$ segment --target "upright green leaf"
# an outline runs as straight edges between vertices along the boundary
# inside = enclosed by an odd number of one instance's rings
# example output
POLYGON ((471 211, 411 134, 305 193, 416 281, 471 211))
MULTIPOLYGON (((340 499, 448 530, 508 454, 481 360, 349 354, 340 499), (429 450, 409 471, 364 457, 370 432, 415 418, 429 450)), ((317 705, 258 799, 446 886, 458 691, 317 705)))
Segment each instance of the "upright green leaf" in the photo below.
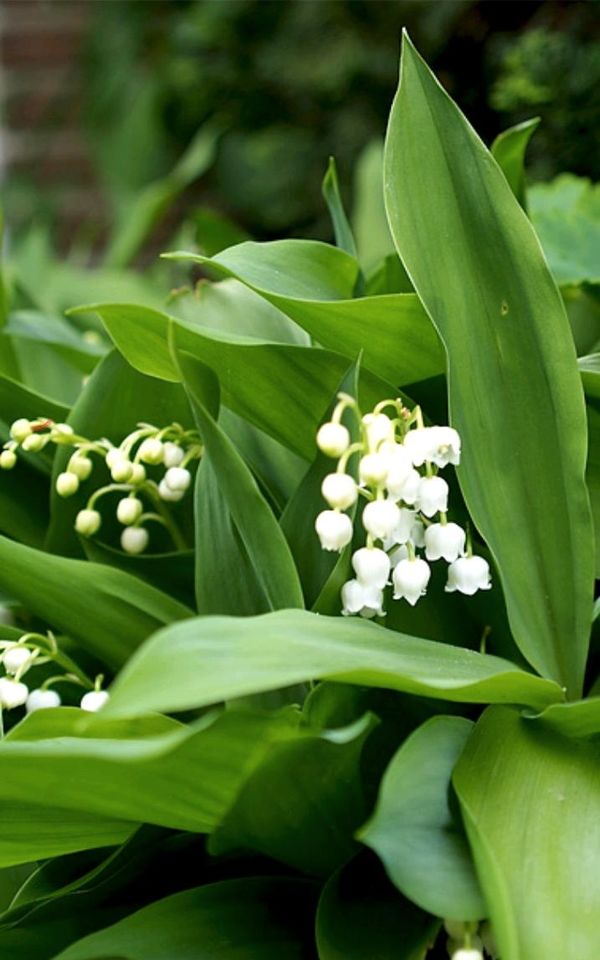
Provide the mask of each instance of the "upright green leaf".
POLYGON ((526 209, 526 189, 524 163, 525 153, 530 139, 540 123, 540 118, 536 117, 520 123, 504 131, 497 136, 491 147, 492 154, 501 168, 515 196, 522 207, 526 209))
POLYGON ((580 691, 589 637, 593 575, 593 532, 584 475, 586 444, 583 398, 570 331, 563 305, 531 227, 495 161, 405 37, 399 90, 392 109, 386 147, 385 181, 388 215, 397 248, 419 295, 445 343, 448 356, 449 394, 453 422, 464 439, 464 460, 458 474, 468 508, 491 549, 499 569, 512 630, 523 653, 539 672, 564 684, 573 696, 580 691))
POLYGON ((562 737, 543 722, 521 718, 517 711, 501 707, 489 708, 479 721, 455 769, 453 781, 458 794, 482 889, 485 895, 501 957, 511 960, 562 960, 566 957, 595 960, 600 950, 600 930, 597 913, 600 896, 600 742, 562 737))
POLYGON ((340 192, 336 163, 334 157, 330 157, 326 174, 323 180, 322 189, 323 195, 328 207, 334 230, 335 240, 338 247, 356 258, 356 247, 351 227, 345 212, 340 192))
POLYGON ((542 707, 563 698, 557 685, 528 673, 499 658, 390 631, 365 620, 324 616, 291 609, 253 618, 207 617, 193 619, 157 633, 128 663, 114 685, 111 702, 104 708, 106 715, 131 716, 153 710, 168 711, 183 710, 315 679, 332 679, 344 682, 375 686, 461 702, 510 702, 542 707))

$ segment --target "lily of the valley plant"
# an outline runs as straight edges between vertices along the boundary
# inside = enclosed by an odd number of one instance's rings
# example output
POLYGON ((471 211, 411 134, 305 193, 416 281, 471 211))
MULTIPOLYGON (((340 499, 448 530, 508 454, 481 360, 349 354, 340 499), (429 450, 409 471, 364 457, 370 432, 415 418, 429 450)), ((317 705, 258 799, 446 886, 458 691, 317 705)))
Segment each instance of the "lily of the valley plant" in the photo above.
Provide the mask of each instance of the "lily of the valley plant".
POLYGON ((220 252, 175 251, 142 278, 122 268, 118 287, 133 293, 114 302, 115 266, 84 274, 67 264, 54 312, 21 262, 5 266, 0 337, 0 716, 0 960, 306 960, 437 960, 596 960, 600 953, 600 683, 593 625, 600 448, 598 356, 579 359, 566 305, 598 326, 594 278, 573 248, 568 283, 559 291, 564 264, 544 230, 545 256, 528 215, 523 158, 532 123, 507 131, 489 151, 405 39, 398 94, 391 110, 381 174, 369 196, 384 188, 386 215, 352 225, 342 206, 333 162, 323 184, 336 242, 210 243, 220 252))

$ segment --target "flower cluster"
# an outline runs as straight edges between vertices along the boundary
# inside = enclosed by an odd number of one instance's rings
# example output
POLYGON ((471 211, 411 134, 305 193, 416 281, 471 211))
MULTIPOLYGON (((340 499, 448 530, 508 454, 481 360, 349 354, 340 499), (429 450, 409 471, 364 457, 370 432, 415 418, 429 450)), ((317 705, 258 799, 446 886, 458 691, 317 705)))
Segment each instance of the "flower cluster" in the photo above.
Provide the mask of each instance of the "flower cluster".
POLYGON ((338 552, 353 541, 354 523, 346 511, 356 504, 360 495, 367 501, 362 512, 362 523, 367 542, 353 553, 352 560, 355 577, 342 587, 343 615, 359 614, 368 618, 384 615, 384 589, 391 579, 394 599, 403 599, 413 606, 425 593, 431 576, 430 562, 444 559, 449 565, 445 591, 469 594, 490 588, 490 570, 485 558, 473 555, 470 541, 465 530, 447 518, 449 487, 439 472, 449 464, 456 465, 460 462, 461 444, 459 434, 450 426, 424 426, 419 407, 410 412, 399 399, 382 401, 368 414, 361 416, 355 399, 341 393, 331 421, 322 425, 317 434, 317 444, 323 453, 338 460, 336 471, 327 475, 322 483, 322 493, 330 508, 317 515, 315 527, 323 549, 338 552), (352 443, 350 433, 340 420, 348 408, 357 417, 360 439, 352 443), (352 456, 358 457, 358 482, 346 471, 352 456), (392 417, 383 411, 391 408, 392 417))
POLYGON ((50 632, 46 635, 25 632, 17 641, 0 641, 0 663, 6 672, 0 678, 0 712, 24 706, 28 714, 41 709, 61 706, 61 697, 54 687, 57 683, 71 683, 85 690, 80 700, 80 708, 88 712, 96 712, 108 701, 109 693, 101 688, 103 677, 99 676, 93 681, 65 654, 59 650, 55 637, 50 632), (23 679, 30 670, 52 662, 64 670, 59 675, 47 677, 39 686, 31 688, 23 679))
POLYGON ((76 434, 70 425, 42 418, 32 421, 23 418, 15 421, 10 427, 10 438, 0 454, 0 468, 11 469, 16 465, 18 448, 30 453, 39 453, 49 444, 72 447, 73 451, 64 469, 56 478, 56 490, 60 497, 72 497, 90 477, 94 469, 94 458, 104 460, 113 482, 96 489, 89 497, 85 508, 78 512, 74 527, 81 536, 92 537, 100 530, 102 516, 95 505, 102 496, 117 492, 123 494, 116 507, 116 517, 124 528, 121 534, 121 548, 129 554, 139 554, 146 549, 150 538, 145 523, 158 522, 168 529, 177 548, 186 545, 166 505, 181 500, 190 486, 192 477, 188 466, 202 455, 202 448, 198 434, 175 423, 160 429, 150 424, 141 423, 117 447, 106 439, 92 440, 76 434), (161 476, 154 476, 157 467, 161 470, 161 476))

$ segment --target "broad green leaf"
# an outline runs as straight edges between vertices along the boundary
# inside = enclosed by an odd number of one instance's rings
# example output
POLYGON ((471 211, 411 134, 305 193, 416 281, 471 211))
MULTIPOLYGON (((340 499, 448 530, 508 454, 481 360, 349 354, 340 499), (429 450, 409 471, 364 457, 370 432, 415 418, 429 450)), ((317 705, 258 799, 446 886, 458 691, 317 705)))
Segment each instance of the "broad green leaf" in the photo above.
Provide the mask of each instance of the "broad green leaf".
POLYGON ((600 264, 598 253, 600 242, 600 184, 592 184, 589 180, 566 173, 560 175, 549 183, 537 184, 529 189, 527 194, 530 216, 556 280, 561 284, 577 284, 587 281, 596 283, 600 281, 600 264))
POLYGON ((22 341, 30 341, 46 344, 83 373, 89 373, 106 351, 107 347, 106 341, 98 338, 99 342, 89 342, 64 319, 48 314, 43 314, 32 311, 18 311, 12 314, 5 328, 6 333, 22 341))
POLYGON ((4 376, 0 376, 0 420, 7 429, 13 421, 22 417, 33 419, 40 417, 48 417, 58 422, 66 420, 69 411, 68 407, 27 387, 16 381, 4 376))
POLYGON ((327 877, 357 851, 353 835, 367 812, 361 774, 361 757, 365 739, 372 730, 373 718, 364 717, 348 728, 332 731, 276 746, 243 785, 233 805, 208 842, 208 850, 216 855, 240 848, 247 848, 283 862, 306 874, 327 877))
POLYGON ((182 710, 315 679, 332 679, 342 682, 375 686, 461 702, 510 702, 542 707, 561 699, 561 691, 554 683, 526 673, 507 661, 468 650, 396 633, 364 620, 322 616, 303 611, 282 611, 252 618, 218 617, 196 618, 157 633, 129 662, 114 685, 112 699, 105 709, 107 715, 128 716, 154 710, 169 711, 182 710))
POLYGON ((325 885, 319 903, 316 922, 316 932, 319 960, 394 960, 423 960, 439 929, 439 923, 402 897, 390 883, 374 856, 363 854, 338 870, 325 885))
POLYGON ((233 711, 210 715, 190 726, 173 725, 164 732, 152 733, 154 722, 143 719, 125 725, 97 724, 87 731, 82 726, 82 713, 76 708, 61 708, 59 715, 36 723, 35 732, 47 732, 44 738, 28 739, 25 732, 5 738, 0 745, 0 802, 7 827, 0 838, 0 865, 24 862, 57 853, 120 842, 135 825, 146 822, 175 829, 209 833, 227 812, 246 778, 277 742, 301 735, 297 733, 298 719, 294 710, 274 714, 233 711))
POLYGON ((539 720, 544 722, 559 733, 569 737, 580 738, 600 735, 600 695, 591 695, 588 699, 547 707, 539 716, 539 720))
MULTIPOLYGON (((94 307, 103 320, 118 349, 134 368, 151 376, 169 380, 178 380, 180 375, 170 355, 169 340, 170 325, 176 327, 178 345, 213 370, 219 379, 223 404, 306 460, 312 460, 315 448, 314 439, 320 422, 334 392, 349 366, 347 358, 332 351, 271 342, 237 335, 217 333, 142 307, 111 305, 94 307)), ((397 394, 397 387, 365 372, 361 380, 361 402, 368 408, 381 399, 397 394)))
POLYGON ((161 626, 190 615, 192 611, 166 594, 125 572, 103 565, 51 555, 0 537, 0 589, 21 602, 30 612, 53 628, 65 632, 78 640, 82 648, 91 653, 112 669, 118 669, 140 643, 161 626))
MULTIPOLYGON (((212 372, 200 362, 176 347, 176 355, 192 404, 205 452, 204 456, 208 457, 234 525, 266 598, 270 609, 275 610, 288 607, 304 607, 302 590, 292 555, 283 533, 270 507, 261 493, 251 472, 231 441, 217 423, 205 401, 206 390, 215 390, 216 381, 212 372)), ((203 576, 203 564, 210 563, 210 555, 204 555, 197 569, 197 580, 203 576)), ((196 485, 197 496, 202 497, 200 483, 196 485)), ((174 342, 177 346, 177 328, 174 327, 174 342)), ((219 543, 215 542, 214 549, 219 549, 219 543)))
POLYGON ((542 256, 537 238, 495 161, 405 37, 399 90, 393 106, 387 135, 385 174, 388 217, 397 248, 419 295, 445 343, 448 356, 449 396, 453 422, 464 440, 464 458, 458 474, 467 507, 490 548, 500 572, 511 628, 518 646, 537 671, 565 685, 572 696, 580 692, 589 638, 593 577, 593 531, 584 474, 586 443, 583 397, 569 326, 562 301, 542 256))
POLYGON ((540 117, 535 117, 513 126, 499 134, 495 139, 491 147, 491 153, 501 168, 513 193, 522 207, 526 209, 526 188, 524 164, 525 154, 530 139, 540 123, 540 117))
POLYGON ((139 555, 132 555, 98 542, 93 539, 83 539, 82 544, 87 559, 98 564, 103 564, 121 569, 163 591, 176 600, 192 609, 195 605, 194 575, 195 557, 194 550, 184 550, 163 554, 153 555, 146 553, 139 555))
POLYGON ((587 404, 588 434, 588 456, 586 472, 586 477, 590 498, 595 530, 595 568, 596 576, 600 577, 600 410, 598 401, 592 401, 587 404))
MULTIPOLYGON (((442 372, 444 368, 443 354, 437 335, 415 294, 399 294, 351 299, 352 290, 342 272, 342 266, 349 274, 348 263, 354 263, 346 253, 340 265, 330 251, 343 252, 316 242, 299 248, 296 244, 308 242, 288 240, 262 244, 249 242, 226 250, 212 258, 180 252, 167 255, 174 259, 195 261, 221 276, 235 277, 282 310, 324 347, 341 352, 353 361, 362 350, 364 367, 398 386, 428 378, 442 372), (328 266, 331 280, 326 285, 321 274, 328 266)), ((357 278, 355 269, 350 276, 357 278)))
POLYGON ((356 247, 351 227, 346 214, 341 197, 336 164, 334 157, 330 157, 328 167, 322 185, 323 196, 327 204, 333 226, 336 246, 356 258, 356 247))
POLYGON ((366 274, 370 274, 377 265, 388 256, 395 253, 386 215, 383 188, 383 170, 384 148, 383 141, 378 139, 370 142, 360 154, 355 168, 354 189, 354 204, 352 214, 352 224, 358 250, 358 258, 366 274))
POLYGON ((145 907, 114 925, 87 937, 55 956, 52 960, 96 960, 112 958, 131 960, 237 960, 302 960, 312 954, 315 891, 313 885, 307 881, 283 877, 248 877, 199 887, 179 893, 145 907))
POLYGON ((392 882, 411 900, 436 916, 466 920, 479 920, 487 915, 464 832, 450 801, 449 790, 452 771, 473 729, 473 724, 462 717, 433 717, 414 732, 397 751, 384 776, 376 809, 372 818, 359 832, 359 838, 379 855, 392 882))
POLYGON ((600 399, 600 353, 595 353, 578 358, 578 364, 584 389, 587 396, 596 399, 600 399))
POLYGON ((541 722, 521 718, 517 711, 502 707, 489 708, 479 721, 454 771, 453 780, 460 802, 481 885, 487 902, 500 956, 516 960, 561 960, 565 957, 595 960, 600 948, 597 908, 600 898, 600 742, 565 738, 541 722))
POLYGON ((7 535, 33 547, 42 548, 49 520, 48 501, 48 483, 38 472, 25 463, 19 461, 12 471, 0 471, 0 530, 7 535))

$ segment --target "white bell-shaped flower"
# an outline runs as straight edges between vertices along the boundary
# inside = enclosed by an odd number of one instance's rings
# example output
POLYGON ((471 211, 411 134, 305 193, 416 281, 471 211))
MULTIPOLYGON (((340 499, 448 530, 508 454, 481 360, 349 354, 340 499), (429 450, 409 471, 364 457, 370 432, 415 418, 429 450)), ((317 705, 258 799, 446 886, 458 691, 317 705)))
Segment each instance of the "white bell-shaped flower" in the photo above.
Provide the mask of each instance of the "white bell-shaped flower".
POLYGON ((149 535, 147 531, 144 527, 139 527, 129 526, 122 531, 120 540, 122 549, 129 554, 136 555, 142 553, 147 547, 149 540, 149 535))
POLYGON ((61 472, 57 477, 55 487, 59 496, 66 498, 75 494, 79 488, 79 480, 77 475, 73 472, 61 472))
POLYGON ((388 582, 391 564, 388 556, 385 551, 378 548, 362 547, 352 555, 352 565, 358 580, 363 586, 373 587, 383 589, 388 582))
POLYGON ((448 485, 443 478, 436 476, 428 476, 421 478, 419 483, 417 498, 421 512, 427 517, 431 517, 439 512, 446 513, 448 506, 448 496, 449 490, 448 485))
POLYGON ((427 562, 420 558, 399 560, 395 567, 392 576, 392 580, 394 587, 394 599, 406 599, 410 605, 414 606, 420 597, 424 595, 432 572, 427 562))
POLYGON ((425 527, 421 520, 417 519, 412 525, 410 535, 410 540, 414 546, 420 548, 425 546, 425 527))
POLYGON ((403 544, 395 547, 389 554, 392 570, 396 567, 399 562, 408 558, 409 557, 407 545, 403 544))
POLYGON ((368 449, 372 452, 376 452, 382 443, 394 441, 394 427, 393 423, 389 417, 382 413, 370 413, 362 416, 362 422, 365 430, 368 449))
POLYGON ((317 445, 322 452, 328 456, 333 457, 340 457, 346 450, 350 444, 350 434, 346 427, 338 423, 329 422, 322 425, 318 431, 316 439, 317 445))
POLYGON ((380 452, 386 457, 388 466, 385 483, 390 496, 397 500, 402 496, 403 489, 411 473, 412 467, 412 461, 409 453, 402 444, 394 443, 387 443, 382 445, 380 452))
POLYGON ((315 528, 323 549, 329 551, 340 551, 351 542, 353 534, 353 525, 349 516, 336 510, 327 510, 322 512, 316 517, 315 528))
POLYGON ((80 708, 85 711, 90 712, 97 712, 107 703, 110 697, 108 691, 102 690, 87 692, 80 701, 80 708))
POLYGON ((324 498, 333 509, 344 510, 350 507, 356 502, 358 494, 358 488, 353 478, 347 474, 341 473, 333 473, 326 476, 322 482, 321 491, 324 498))
POLYGON ((184 449, 177 444, 171 441, 166 441, 163 445, 163 460, 165 467, 169 468, 172 467, 179 466, 185 455, 184 449))
POLYGON ((399 517, 390 537, 384 544, 385 549, 390 549, 395 545, 407 543, 411 538, 411 533, 415 523, 416 512, 408 507, 399 508, 399 517))
POLYGON ((180 467, 171 467, 166 472, 163 479, 166 485, 172 490, 178 492, 185 492, 191 484, 191 474, 186 468, 180 467))
POLYGON ((460 557, 450 564, 448 571, 448 578, 445 588, 446 592, 453 592, 458 591, 467 595, 473 595, 479 590, 486 590, 491 589, 491 582, 489 565, 484 558, 477 556, 460 557))
POLYGON ((25 684, 6 677, 0 677, 0 708, 9 710, 24 705, 29 694, 29 689, 25 684))
POLYGON ((100 529, 101 523, 101 516, 98 511, 91 509, 84 509, 78 512, 75 522, 75 528, 78 533, 84 536, 92 536, 100 529))
POLYGON ((54 708, 61 706, 61 699, 58 693, 52 689, 34 689, 29 694, 25 706, 28 714, 41 709, 54 708))
POLYGON ((418 502, 419 486, 422 478, 416 469, 411 468, 402 487, 400 498, 407 504, 414 506, 418 509, 418 502))
POLYGON ((393 500, 385 499, 371 501, 366 505, 363 511, 362 518, 363 526, 374 538, 379 539, 386 540, 391 537, 401 518, 400 510, 393 500))
POLYGON ((163 478, 159 483, 158 490, 159 495, 162 500, 168 502, 178 502, 183 498, 185 491, 177 491, 173 490, 168 486, 163 478))
POLYGON ((383 484, 387 477, 388 467, 388 460, 383 454, 377 453, 371 453, 362 457, 359 464, 359 478, 362 483, 368 485, 379 485, 383 484))
POLYGON ((431 450, 428 459, 439 467, 442 468, 448 464, 458 465, 460 461, 461 447, 461 440, 459 434, 455 429, 448 426, 437 426, 431 428, 433 441, 431 450))
POLYGON ((32 651, 27 647, 17 645, 6 650, 2 656, 2 662, 7 673, 13 675, 17 674, 32 658, 32 651))
POLYGON ((137 497, 125 497, 118 502, 117 509, 117 517, 120 523, 124 525, 130 525, 136 523, 139 519, 143 511, 143 504, 137 497))
POLYGON ((346 616, 358 614, 368 619, 378 616, 384 616, 385 612, 383 608, 383 589, 365 585, 354 579, 343 584, 341 592, 342 602, 342 615, 346 616))
POLYGON ((464 553, 466 537, 465 531, 455 523, 434 523, 427 528, 424 535, 425 543, 425 553, 428 560, 433 561, 443 558, 450 563, 454 561, 464 553))
POLYGON ((408 431, 403 440, 404 446, 408 452, 415 467, 421 466, 427 461, 431 461, 433 455, 435 450, 435 437, 434 430, 437 428, 427 427, 420 427, 408 431))
POLYGON ((482 952, 474 947, 466 947, 462 946, 451 954, 451 960, 484 960, 482 952))

